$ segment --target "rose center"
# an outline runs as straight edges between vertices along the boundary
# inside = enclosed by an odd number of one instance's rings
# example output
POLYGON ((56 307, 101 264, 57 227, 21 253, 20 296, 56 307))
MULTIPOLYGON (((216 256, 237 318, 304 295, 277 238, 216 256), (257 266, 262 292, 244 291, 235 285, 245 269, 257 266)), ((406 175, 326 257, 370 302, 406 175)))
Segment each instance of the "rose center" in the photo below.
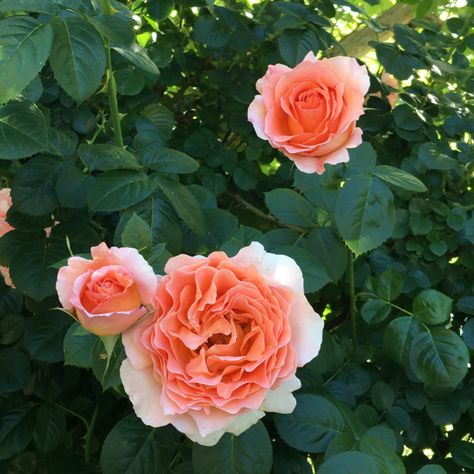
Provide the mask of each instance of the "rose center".
POLYGON ((309 90, 301 93, 298 97, 297 102, 298 106, 305 109, 314 109, 319 107, 321 103, 321 97, 318 93, 313 90, 309 90))
POLYGON ((209 348, 216 344, 222 345, 223 344, 228 344, 232 335, 226 335, 222 333, 216 333, 211 336, 207 341, 208 348, 209 348))

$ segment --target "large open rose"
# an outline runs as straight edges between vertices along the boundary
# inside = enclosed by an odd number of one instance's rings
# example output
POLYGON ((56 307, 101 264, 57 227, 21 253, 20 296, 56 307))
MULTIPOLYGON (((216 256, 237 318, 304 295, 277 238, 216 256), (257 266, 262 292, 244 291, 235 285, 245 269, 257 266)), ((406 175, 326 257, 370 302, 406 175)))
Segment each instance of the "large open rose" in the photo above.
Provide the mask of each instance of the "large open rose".
POLYGON ((324 173, 324 164, 335 164, 348 161, 349 157, 347 149, 357 147, 362 141, 362 130, 356 127, 356 121, 363 113, 363 101, 369 87, 369 78, 365 66, 360 66, 354 58, 340 56, 327 59, 317 60, 311 51, 301 63, 292 69, 282 64, 270 65, 264 77, 258 80, 256 86, 259 93, 250 105, 248 111, 248 119, 253 125, 257 135, 281 151, 289 158, 294 161, 297 168, 306 173, 324 173))
POLYGON ((108 248, 105 242, 91 249, 92 261, 78 256, 69 258, 67 266, 59 269, 56 287, 59 299, 64 308, 72 312, 86 329, 100 336, 109 336, 118 334, 124 331, 147 313, 155 292, 157 283, 153 270, 143 257, 134 248, 108 248))
POLYGON ((222 252, 214 252, 206 258, 181 255, 170 259, 165 268, 166 275, 159 282, 155 300, 156 312, 122 334, 127 357, 121 368, 121 380, 137 414, 146 424, 157 427, 171 423, 194 441, 206 445, 214 445, 225 432, 240 434, 264 415, 264 411, 291 413, 296 405, 292 392, 301 386, 295 375, 296 368, 305 364, 318 354, 322 338, 323 321, 304 297, 302 271, 290 257, 265 252, 261 244, 253 243, 231 258, 222 252))

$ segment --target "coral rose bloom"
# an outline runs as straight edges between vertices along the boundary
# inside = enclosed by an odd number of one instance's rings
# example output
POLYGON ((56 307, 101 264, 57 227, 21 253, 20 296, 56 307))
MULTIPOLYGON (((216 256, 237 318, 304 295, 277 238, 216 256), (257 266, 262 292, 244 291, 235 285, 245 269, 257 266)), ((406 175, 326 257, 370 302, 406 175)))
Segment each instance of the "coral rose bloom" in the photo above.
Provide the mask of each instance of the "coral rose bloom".
MULTIPOLYGON (((1 237, 11 230, 14 229, 6 220, 7 213, 12 204, 12 202, 9 188, 4 188, 0 190, 0 237, 1 237)), ((8 268, 0 265, 0 272, 2 275, 6 284, 9 286, 13 286, 13 284, 10 277, 8 268)))
POLYGON ((295 401, 292 392, 301 386, 295 375, 296 368, 305 364, 318 354, 322 338, 323 321, 314 311, 304 296, 302 272, 294 261, 286 256, 267 253, 261 245, 254 242, 232 258, 221 252, 214 252, 206 258, 181 255, 170 259, 165 268, 166 275, 159 282, 155 300, 156 313, 144 319, 124 334, 122 338, 127 357, 121 366, 121 379, 137 414, 146 424, 157 427, 170 423, 194 441, 207 446, 214 445, 225 432, 240 434, 264 415, 264 411, 287 413, 294 411, 295 401))
POLYGON ((282 64, 270 65, 264 77, 258 80, 256 86, 259 93, 250 105, 248 111, 248 119, 253 125, 257 135, 285 154, 289 158, 294 161, 298 169, 306 173, 324 173, 324 164, 335 164, 349 161, 349 155, 347 149, 357 147, 362 141, 362 130, 356 127, 356 121, 363 113, 363 101, 369 87, 369 78, 365 66, 360 66, 355 59, 342 56, 319 60, 310 51, 301 63, 292 69, 282 64))
POLYGON ((145 306, 151 303, 156 289, 157 281, 152 268, 136 249, 111 247, 110 250, 104 242, 91 249, 92 260, 76 257, 69 258, 67 266, 59 269, 56 287, 59 299, 63 307, 73 313, 87 330, 100 336, 107 336, 119 334, 125 330, 146 314, 150 310, 145 306))

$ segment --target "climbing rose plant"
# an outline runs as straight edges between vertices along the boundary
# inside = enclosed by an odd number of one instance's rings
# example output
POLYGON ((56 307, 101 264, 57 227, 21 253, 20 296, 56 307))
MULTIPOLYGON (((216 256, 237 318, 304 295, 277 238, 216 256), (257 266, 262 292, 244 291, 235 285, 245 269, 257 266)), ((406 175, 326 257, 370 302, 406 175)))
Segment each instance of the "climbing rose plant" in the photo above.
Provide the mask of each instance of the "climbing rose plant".
POLYGON ((470 361, 474 347, 472 90, 472 2, 362 1, 281 1, 253 3, 234 1, 0 0, 0 271, 0 472, 139 474, 159 473, 324 474, 398 473, 434 474, 473 471, 474 383, 470 361))

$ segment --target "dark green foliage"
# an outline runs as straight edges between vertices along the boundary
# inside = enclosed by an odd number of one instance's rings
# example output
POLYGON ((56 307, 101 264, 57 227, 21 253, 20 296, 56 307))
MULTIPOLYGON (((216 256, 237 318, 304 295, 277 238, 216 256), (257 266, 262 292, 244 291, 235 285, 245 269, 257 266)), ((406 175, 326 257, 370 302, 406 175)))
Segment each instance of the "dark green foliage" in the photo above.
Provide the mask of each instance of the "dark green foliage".
POLYGON ((365 143, 350 151, 350 162, 327 167, 323 175, 301 173, 288 159, 257 136, 247 120, 247 108, 268 65, 280 63, 293 67, 312 51, 318 58, 345 54, 342 35, 364 25, 380 34, 386 29, 375 19, 393 4, 385 0, 225 1, 156 0, 0 0, 0 187, 10 187, 14 203, 6 218, 15 229, 0 237, 0 265, 8 267, 15 289, 0 283, 0 473, 141 474, 168 473, 281 474, 421 474, 468 473, 474 470, 474 381, 471 356, 474 349, 473 80, 473 1, 462 8, 433 0, 395 2, 413 13, 410 23, 393 25, 393 42, 374 41, 368 46, 379 62, 371 70, 371 88, 359 123, 365 143), (267 251, 292 256, 302 269, 308 300, 325 319, 324 341, 319 356, 296 372, 303 386, 296 394, 297 405, 292 414, 268 414, 240 436, 226 434, 214 448, 194 444, 171 426, 152 429, 135 416, 120 382, 119 368, 126 354, 118 341, 108 361, 103 342, 59 309, 55 285, 58 270, 73 253, 87 257, 91 246, 102 243, 136 248, 160 275, 170 256, 224 250, 231 256, 254 240, 262 243, 267 251), (394 90, 379 80, 383 69, 400 81, 399 97, 393 109, 385 97, 394 90), (108 94, 117 95, 118 114, 111 109, 108 94), (112 16, 102 7, 110 3, 112 16))

